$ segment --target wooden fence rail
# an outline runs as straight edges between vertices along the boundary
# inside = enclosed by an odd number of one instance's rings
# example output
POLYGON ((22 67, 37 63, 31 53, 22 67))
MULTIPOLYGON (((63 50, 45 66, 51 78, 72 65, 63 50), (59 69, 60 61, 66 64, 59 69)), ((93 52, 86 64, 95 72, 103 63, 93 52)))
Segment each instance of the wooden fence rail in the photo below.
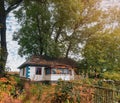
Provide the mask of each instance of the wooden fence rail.
POLYGON ((98 86, 91 86, 78 83, 75 83, 75 85, 78 89, 75 90, 75 91, 80 93, 81 101, 80 103, 120 103, 120 90, 109 89, 109 88, 98 86))
POLYGON ((115 90, 111 89, 109 89, 101 87, 95 87, 94 98, 94 103, 120 103, 120 91, 115 90))

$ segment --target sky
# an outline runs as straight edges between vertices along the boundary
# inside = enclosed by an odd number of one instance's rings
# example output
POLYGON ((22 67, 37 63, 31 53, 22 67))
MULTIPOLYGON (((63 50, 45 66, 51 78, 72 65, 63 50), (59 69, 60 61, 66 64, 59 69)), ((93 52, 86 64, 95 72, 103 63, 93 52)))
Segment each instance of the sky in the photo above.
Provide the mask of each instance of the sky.
MULTIPOLYGON (((14 17, 13 13, 10 13, 8 17, 6 23, 7 21, 7 33, 6 31, 7 35, 6 34, 7 42, 8 54, 8 58, 7 62, 6 67, 10 67, 11 69, 11 71, 19 71, 19 69, 17 69, 19 65, 20 66, 24 61, 25 63, 25 58, 19 56, 18 54, 18 50, 19 46, 17 42, 12 40, 12 37, 15 31, 16 31, 20 28, 19 24, 18 24, 16 19, 14 17)), ((107 8, 111 6, 116 6, 114 5, 119 6, 120 4, 120 0, 104 0, 103 3, 104 8, 107 8)))
POLYGON ((7 41, 8 54, 8 58, 7 62, 6 67, 10 67, 11 69, 11 71, 19 71, 19 69, 17 69, 19 65, 20 66, 24 61, 25 63, 25 58, 21 58, 18 54, 18 50, 19 46, 17 42, 18 41, 13 41, 12 38, 14 37, 12 37, 15 31, 17 32, 17 31, 20 27, 18 23, 17 22, 17 21, 14 17, 13 13, 10 13, 8 17, 7 18, 6 25, 7 23, 7 32, 5 33, 7 33, 6 37, 7 41))

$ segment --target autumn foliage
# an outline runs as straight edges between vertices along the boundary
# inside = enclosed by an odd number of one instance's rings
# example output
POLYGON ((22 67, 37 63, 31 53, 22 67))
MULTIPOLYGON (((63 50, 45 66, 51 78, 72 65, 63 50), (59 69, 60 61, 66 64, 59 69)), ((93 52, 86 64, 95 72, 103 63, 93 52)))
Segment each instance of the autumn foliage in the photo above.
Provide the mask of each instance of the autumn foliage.
POLYGON ((85 86, 72 82, 68 82, 63 81, 59 82, 57 86, 56 87, 56 88, 53 99, 52 99, 51 103, 93 103, 93 99, 94 89, 86 85, 83 85, 85 86))
POLYGON ((15 81, 15 77, 14 79, 11 75, 10 77, 6 77, 0 78, 0 103, 22 103, 20 99, 13 98, 15 97, 13 96, 17 95, 17 89, 16 91, 17 87, 16 89, 17 84, 16 79, 15 81))
MULTIPOLYGON (((69 81, 63 81, 61 80, 59 81, 55 84, 54 85, 42 84, 39 82, 32 82, 21 80, 20 81, 19 77, 13 76, 9 76, 1 78, 0 79, 0 103, 97 103, 95 102, 98 98, 98 102, 100 98, 103 102, 105 98, 110 98, 112 97, 113 99, 111 92, 113 85, 110 85, 110 83, 106 83, 102 82, 99 80, 92 80, 88 79, 69 81), (106 94, 103 93, 107 93, 107 96, 109 93, 109 96, 106 97, 106 94), (101 94, 104 98, 103 99, 101 98, 101 94), (100 88, 99 85, 104 86, 100 88), (106 87, 108 88, 106 90, 105 86, 106 87), (108 89, 109 88, 111 89, 108 89), (105 92, 104 90, 105 89, 105 92)), ((114 97, 114 101, 116 98, 116 101, 120 100, 119 97, 120 97, 120 93, 118 92, 115 93, 113 90, 114 97)), ((108 100, 110 99, 105 99, 108 100)))

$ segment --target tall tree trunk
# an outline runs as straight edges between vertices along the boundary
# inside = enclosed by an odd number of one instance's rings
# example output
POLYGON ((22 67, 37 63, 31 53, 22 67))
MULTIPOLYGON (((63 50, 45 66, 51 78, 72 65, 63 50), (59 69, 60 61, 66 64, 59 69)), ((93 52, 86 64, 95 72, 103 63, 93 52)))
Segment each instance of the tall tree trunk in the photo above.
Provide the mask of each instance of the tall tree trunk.
POLYGON ((43 34, 42 36, 41 31, 40 27, 41 29, 40 24, 41 23, 39 19, 40 19, 38 14, 37 16, 36 14, 36 19, 38 32, 39 36, 38 40, 39 42, 39 49, 40 55, 42 55, 44 50, 43 43, 43 34))
POLYGON ((70 41, 66 52, 65 58, 69 58, 68 57, 71 47, 71 43, 70 41))
POLYGON ((5 66, 7 59, 8 54, 7 50, 6 37, 6 18, 9 13, 13 10, 18 7, 23 0, 17 0, 14 2, 12 3, 14 4, 9 5, 8 8, 5 9, 5 0, 0 0, 0 77, 4 74, 5 70, 5 66))
POLYGON ((61 30, 62 32, 62 27, 59 27, 59 28, 56 35, 55 39, 55 43, 57 43, 60 36, 61 30))
POLYGON ((0 0, 0 32, 1 42, 0 40, 1 45, 0 43, 1 49, 0 50, 1 50, 0 54, 1 52, 0 57, 0 76, 3 75, 5 66, 7 59, 7 55, 8 55, 7 51, 6 40, 6 14, 4 4, 4 0, 0 0))

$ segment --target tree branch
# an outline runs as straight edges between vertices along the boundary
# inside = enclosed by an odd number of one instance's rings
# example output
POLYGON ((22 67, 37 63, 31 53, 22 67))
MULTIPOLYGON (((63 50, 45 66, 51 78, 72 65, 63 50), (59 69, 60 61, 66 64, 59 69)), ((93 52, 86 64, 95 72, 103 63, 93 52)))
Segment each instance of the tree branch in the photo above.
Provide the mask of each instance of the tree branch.
POLYGON ((72 44, 71 40, 68 45, 67 52, 66 50, 65 58, 69 58, 68 57, 72 44))
POLYGON ((47 2, 47 0, 31 0, 34 1, 38 2, 43 3, 47 2))
POLYGON ((18 7, 23 0, 18 0, 12 4, 8 7, 6 11, 6 15, 14 9, 18 7))

